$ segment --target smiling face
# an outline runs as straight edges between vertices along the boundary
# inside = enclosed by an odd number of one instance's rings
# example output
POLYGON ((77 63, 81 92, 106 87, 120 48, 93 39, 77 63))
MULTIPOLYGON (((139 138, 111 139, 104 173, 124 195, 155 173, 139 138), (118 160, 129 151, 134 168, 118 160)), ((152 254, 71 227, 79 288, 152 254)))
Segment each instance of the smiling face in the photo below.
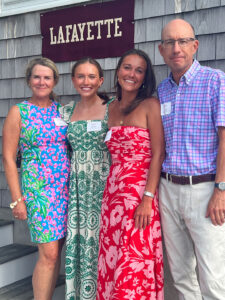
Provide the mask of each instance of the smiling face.
POLYGON ((32 70, 31 75, 29 82, 29 86, 31 89, 33 93, 33 97, 40 99, 50 98, 49 97, 49 96, 53 89, 55 85, 54 75, 53 70, 48 67, 37 64, 37 65, 34 66, 32 70))
MULTIPOLYGON (((186 45, 180 46, 177 41, 173 46, 167 47, 163 44, 159 44, 159 49, 160 53, 163 57, 165 62, 170 68, 175 78, 181 79, 180 78, 191 66, 193 62, 193 57, 196 52, 198 48, 198 40, 190 40, 186 45)), ((162 35, 162 40, 173 40, 189 38, 194 38, 194 33, 192 28, 189 23, 180 19, 176 19, 178 20, 173 20, 166 25, 163 30, 162 35)))
POLYGON ((92 97, 96 95, 99 88, 102 85, 103 81, 103 77, 101 77, 97 68, 94 64, 88 62, 84 62, 86 63, 80 64, 75 68, 74 75, 72 78, 73 83, 75 88, 79 94, 83 97, 88 97, 88 98, 92 97))
POLYGON ((140 56, 136 54, 132 54, 125 57, 124 58, 117 72, 118 81, 122 91, 122 93, 127 92, 129 92, 137 94, 139 89, 143 83, 144 82, 147 66, 146 61, 140 56))

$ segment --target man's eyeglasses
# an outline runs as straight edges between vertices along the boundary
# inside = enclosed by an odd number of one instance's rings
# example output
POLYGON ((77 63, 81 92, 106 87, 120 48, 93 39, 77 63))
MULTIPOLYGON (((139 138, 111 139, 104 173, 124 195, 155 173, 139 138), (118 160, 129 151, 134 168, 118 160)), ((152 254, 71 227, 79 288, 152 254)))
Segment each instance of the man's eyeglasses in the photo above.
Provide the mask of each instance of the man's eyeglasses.
POLYGON ((197 40, 194 38, 179 38, 181 39, 173 40, 175 39, 161 40, 161 42, 165 48, 172 48, 174 47, 176 42, 178 42, 178 44, 181 48, 185 48, 189 43, 189 42, 197 40))

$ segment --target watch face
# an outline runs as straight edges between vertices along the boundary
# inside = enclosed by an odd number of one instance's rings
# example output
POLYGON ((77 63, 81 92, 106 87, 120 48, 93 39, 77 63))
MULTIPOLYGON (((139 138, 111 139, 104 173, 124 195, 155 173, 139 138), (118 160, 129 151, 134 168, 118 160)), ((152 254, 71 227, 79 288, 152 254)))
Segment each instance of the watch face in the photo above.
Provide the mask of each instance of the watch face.
POLYGON ((221 190, 225 190, 225 182, 222 182, 218 183, 218 188, 221 190))

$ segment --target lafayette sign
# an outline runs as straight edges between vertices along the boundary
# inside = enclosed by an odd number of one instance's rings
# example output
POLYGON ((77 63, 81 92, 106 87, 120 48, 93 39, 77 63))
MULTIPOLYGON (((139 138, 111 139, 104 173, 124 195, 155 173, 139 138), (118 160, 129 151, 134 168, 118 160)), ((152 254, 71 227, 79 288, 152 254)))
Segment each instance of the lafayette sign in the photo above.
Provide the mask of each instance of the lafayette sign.
POLYGON ((43 37, 42 44, 42 55, 51 59, 57 62, 77 60, 85 56, 90 56, 94 58, 100 58, 121 56, 123 52, 134 47, 134 0, 118 0, 116 1, 108 2, 97 4, 81 6, 77 6, 67 9, 49 12, 41 15, 41 32, 43 37))
POLYGON ((103 30, 102 29, 105 24, 107 29, 106 34, 106 38, 117 37, 122 36, 122 32, 120 29, 120 23, 122 23, 122 17, 118 18, 93 21, 75 24, 66 25, 64 29, 63 26, 59 26, 58 30, 54 31, 54 27, 49 28, 50 30, 50 45, 57 44, 79 42, 88 41, 98 39, 102 40, 104 38, 102 35, 103 30), (97 27, 97 34, 96 37, 93 33, 95 28, 93 27, 97 27), (114 25, 112 30, 111 28, 112 23, 114 25), (112 35, 113 30, 114 32, 112 35), (64 34, 65 31, 65 36, 64 34))

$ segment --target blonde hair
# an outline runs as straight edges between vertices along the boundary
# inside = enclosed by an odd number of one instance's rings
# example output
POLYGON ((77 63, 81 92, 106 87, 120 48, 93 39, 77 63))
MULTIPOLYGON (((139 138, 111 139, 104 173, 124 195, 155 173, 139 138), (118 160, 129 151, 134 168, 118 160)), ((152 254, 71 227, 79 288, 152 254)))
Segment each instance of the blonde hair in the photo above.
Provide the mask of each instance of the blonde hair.
MULTIPOLYGON (((44 66, 50 68, 53 72, 54 79, 55 85, 58 83, 59 79, 59 73, 57 67, 53 61, 49 59, 44 57, 39 57, 41 58, 36 58, 30 61, 27 66, 25 75, 27 84, 29 85, 31 76, 32 75, 32 71, 35 66, 38 65, 44 66)), ((55 92, 51 92, 50 97, 51 98, 55 100, 56 100, 57 96, 53 93, 55 92)))

